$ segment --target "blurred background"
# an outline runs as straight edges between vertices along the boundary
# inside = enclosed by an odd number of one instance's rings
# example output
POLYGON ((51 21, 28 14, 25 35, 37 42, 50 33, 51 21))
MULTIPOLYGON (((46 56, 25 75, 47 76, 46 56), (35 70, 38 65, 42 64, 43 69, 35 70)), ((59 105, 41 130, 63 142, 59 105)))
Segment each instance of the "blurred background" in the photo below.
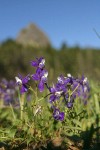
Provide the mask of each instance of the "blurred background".
POLYGON ((8 0, 10 1, 5 0, 1 0, 0 3, 0 78, 15 79, 19 72, 26 76, 28 74, 34 72, 34 68, 30 65, 30 61, 33 60, 37 57, 43 56, 46 60, 46 67, 49 73, 49 80, 55 80, 58 75, 62 74, 66 75, 67 73, 71 73, 74 77, 82 74, 92 79, 99 81, 100 77, 100 19, 99 15, 100 11, 100 0, 86 0, 82 1, 78 0, 23 0, 8 0))

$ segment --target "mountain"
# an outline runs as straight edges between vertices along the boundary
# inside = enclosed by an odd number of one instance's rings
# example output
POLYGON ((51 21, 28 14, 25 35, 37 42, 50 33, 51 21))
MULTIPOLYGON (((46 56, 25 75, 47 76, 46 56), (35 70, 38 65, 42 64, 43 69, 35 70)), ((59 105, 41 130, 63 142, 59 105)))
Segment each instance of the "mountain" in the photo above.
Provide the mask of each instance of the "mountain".
POLYGON ((36 25, 32 23, 33 24, 29 24, 26 28, 23 28, 19 33, 16 39, 16 43, 17 42, 25 46, 28 45, 30 45, 36 47, 46 47, 50 45, 50 42, 48 38, 43 31, 39 29, 36 25))

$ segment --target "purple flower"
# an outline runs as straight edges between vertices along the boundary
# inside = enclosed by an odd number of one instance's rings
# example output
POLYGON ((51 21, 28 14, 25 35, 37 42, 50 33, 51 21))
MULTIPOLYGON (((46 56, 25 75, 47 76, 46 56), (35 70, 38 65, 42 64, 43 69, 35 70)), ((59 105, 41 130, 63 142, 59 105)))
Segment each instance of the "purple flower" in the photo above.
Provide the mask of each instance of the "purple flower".
POLYGON ((53 116, 55 120, 58 120, 63 121, 64 119, 64 112, 59 112, 61 111, 57 108, 54 108, 53 116))
POLYGON ((50 87, 50 91, 51 95, 49 99, 49 100, 51 103, 56 100, 60 98, 62 93, 64 92, 60 89, 60 87, 56 85, 57 86, 53 85, 53 87, 50 87))
POLYGON ((69 82, 70 81, 69 78, 67 78, 62 75, 60 75, 57 79, 58 81, 56 86, 65 93, 66 93, 67 89, 67 85, 69 82))
POLYGON ((45 59, 42 57, 38 58, 36 58, 36 61, 31 61, 31 65, 35 67, 43 69, 45 66, 45 59))
MULTIPOLYGON (((68 88, 69 82, 71 84, 73 80, 73 77, 72 79, 71 75, 67 77, 65 77, 62 75, 61 75, 56 79, 58 80, 55 86, 54 84, 53 87, 50 87, 50 91, 51 95, 49 99, 51 103, 52 102, 55 102, 53 101, 58 100, 62 95, 63 98, 66 97, 66 92, 68 92, 68 88)), ((68 96, 68 93, 67 94, 68 96)))
POLYGON ((67 74, 67 80, 69 80, 69 83, 72 85, 74 81, 75 80, 71 74, 67 74))
POLYGON ((45 59, 42 57, 38 58, 36 58, 36 61, 31 61, 31 65, 37 68, 36 71, 36 73, 32 75, 32 79, 39 82, 38 85, 39 90, 41 93, 44 89, 44 85, 47 85, 47 82, 48 72, 44 69, 45 65, 45 59))
POLYGON ((49 97, 50 101, 51 102, 52 102, 58 99, 62 96, 64 97, 66 94, 67 91, 68 93, 68 87, 67 87, 71 81, 72 79, 72 77, 65 77, 62 75, 61 75, 56 79, 58 80, 56 84, 54 85, 52 86, 54 87, 50 87, 50 90, 49 90, 51 94, 50 99, 49 97))
POLYGON ((79 85, 80 83, 78 90, 78 95, 81 99, 85 100, 89 98, 90 87, 89 86, 88 79, 86 77, 82 76, 82 78, 78 80, 79 85))
POLYGON ((67 78, 62 75, 60 75, 57 79, 59 84, 62 85, 66 84, 67 82, 68 84, 68 80, 66 80, 67 78))
POLYGON ((19 77, 15 77, 17 85, 20 85, 21 87, 20 91, 22 92, 20 93, 24 93, 28 91, 28 88, 27 83, 28 83, 30 79, 29 75, 25 76, 27 77, 22 78, 22 76, 20 74, 19 77))
POLYGON ((36 73, 32 75, 32 79, 38 81, 39 81, 38 86, 38 87, 41 93, 44 89, 44 86, 47 82, 48 72, 46 70, 39 68, 36 70, 36 73))

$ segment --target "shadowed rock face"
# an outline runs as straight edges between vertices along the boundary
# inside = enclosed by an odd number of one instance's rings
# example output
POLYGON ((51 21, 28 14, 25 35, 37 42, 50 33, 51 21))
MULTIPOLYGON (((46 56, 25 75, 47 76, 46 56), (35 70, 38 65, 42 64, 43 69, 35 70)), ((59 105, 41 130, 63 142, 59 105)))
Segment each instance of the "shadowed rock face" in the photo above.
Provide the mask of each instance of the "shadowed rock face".
POLYGON ((51 44, 50 43, 50 42, 48 38, 43 31, 41 31, 36 25, 32 24, 31 24, 30 25, 20 31, 16 39, 17 42, 25 46, 28 45, 30 45, 36 47, 46 47, 51 44))

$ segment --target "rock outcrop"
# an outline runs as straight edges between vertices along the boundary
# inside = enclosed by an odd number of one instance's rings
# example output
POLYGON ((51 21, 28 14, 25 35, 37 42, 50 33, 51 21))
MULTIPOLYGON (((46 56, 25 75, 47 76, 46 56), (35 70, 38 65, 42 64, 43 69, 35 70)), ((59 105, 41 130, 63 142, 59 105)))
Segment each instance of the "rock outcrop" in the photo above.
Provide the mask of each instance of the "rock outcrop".
POLYGON ((50 42, 48 38, 43 31, 41 31, 35 24, 31 24, 29 25, 25 28, 20 31, 16 39, 16 43, 17 42, 25 46, 28 45, 30 45, 36 47, 46 47, 50 45, 50 42))

